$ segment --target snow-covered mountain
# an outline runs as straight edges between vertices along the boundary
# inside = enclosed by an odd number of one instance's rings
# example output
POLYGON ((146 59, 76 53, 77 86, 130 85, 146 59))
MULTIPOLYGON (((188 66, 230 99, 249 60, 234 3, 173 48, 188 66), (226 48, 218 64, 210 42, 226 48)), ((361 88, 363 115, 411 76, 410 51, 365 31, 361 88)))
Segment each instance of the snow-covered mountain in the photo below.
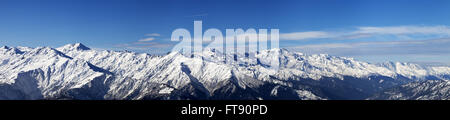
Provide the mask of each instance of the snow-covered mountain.
POLYGON ((93 50, 81 44, 69 44, 55 49, 47 47, 32 48, 26 47, 0 47, 0 99, 365 99, 373 94, 394 86, 401 85, 411 82, 427 80, 445 80, 450 79, 450 67, 426 67, 415 64, 392 62, 381 64, 372 64, 355 60, 351 58, 337 57, 323 54, 315 55, 307 55, 295 52, 290 52, 284 49, 274 49, 262 51, 255 53, 255 58, 238 60, 222 58, 237 56, 242 59, 244 55, 223 54, 213 49, 207 49, 200 53, 196 53, 192 56, 186 56, 179 53, 173 52, 163 56, 156 56, 143 53, 139 53, 103 50, 93 50), (273 65, 277 66, 275 70, 273 65))

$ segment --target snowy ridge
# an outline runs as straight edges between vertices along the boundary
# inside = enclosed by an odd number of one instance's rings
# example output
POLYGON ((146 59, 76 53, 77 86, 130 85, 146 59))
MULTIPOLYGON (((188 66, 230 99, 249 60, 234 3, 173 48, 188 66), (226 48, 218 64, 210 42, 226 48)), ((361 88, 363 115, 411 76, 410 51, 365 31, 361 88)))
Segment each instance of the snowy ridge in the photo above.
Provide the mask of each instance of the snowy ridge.
POLYGON ((30 48, 26 47, 0 47, 0 90, 7 90, 12 92, 0 94, 0 99, 194 99, 198 98, 205 99, 263 99, 350 99, 361 98, 384 88, 409 82, 433 79, 449 79, 450 67, 424 67, 416 64, 392 62, 378 65, 359 61, 349 58, 332 56, 324 54, 308 55, 296 52, 290 52, 284 49, 272 49, 249 54, 255 54, 255 58, 245 59, 244 55, 225 54, 213 49, 207 49, 200 53, 194 53, 193 57, 174 52, 161 56, 155 56, 144 53, 138 53, 103 50, 93 50, 80 43, 64 45, 55 49, 47 47, 30 48), (354 93, 358 97, 347 96, 342 93, 334 93, 330 95, 328 91, 334 89, 344 89, 354 93), (239 60, 223 59, 226 57, 231 58, 238 55, 239 60), (277 61, 276 70, 271 66, 273 61, 277 61))
POLYGON ((80 59, 73 59, 58 51, 52 48, 45 47, 41 47, 25 52, 20 51, 14 48, 0 50, 1 54, 1 66, 0 66, 2 78, 0 79, 0 83, 12 86, 15 89, 20 90, 29 97, 25 99, 42 99, 52 97, 61 93, 68 89, 79 88, 89 83, 96 78, 107 75, 105 73, 97 72, 91 68, 88 62, 80 59))

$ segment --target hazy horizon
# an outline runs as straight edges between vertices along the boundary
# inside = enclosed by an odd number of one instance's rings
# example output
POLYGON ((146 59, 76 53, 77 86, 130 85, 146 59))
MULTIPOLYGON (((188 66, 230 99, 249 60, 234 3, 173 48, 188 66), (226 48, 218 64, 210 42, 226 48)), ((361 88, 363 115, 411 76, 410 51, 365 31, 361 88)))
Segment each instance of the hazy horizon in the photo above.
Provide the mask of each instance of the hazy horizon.
POLYGON ((450 1, 438 0, 434 1, 412 0, 356 0, 336 1, 316 0, 258 1, 254 0, 244 1, 214 1, 196 0, 192 1, 170 0, 141 1, 137 0, 126 1, 114 0, 110 1, 100 0, 64 0, 60 1, 50 0, 35 1, 29 0, 5 0, 0 2, 0 17, 0 46, 25 46, 32 47, 43 46, 58 47, 68 44, 80 42, 91 48, 110 50, 127 50, 141 53, 162 54, 169 52, 177 42, 170 41, 171 32, 178 28, 184 28, 193 31, 193 20, 203 20, 203 31, 210 28, 216 28, 220 30, 241 28, 270 29, 274 28, 280 30, 280 47, 308 54, 328 54, 336 56, 349 57, 372 63, 378 63, 389 61, 409 62, 430 65, 450 65, 450 15, 445 13, 450 10, 450 1))

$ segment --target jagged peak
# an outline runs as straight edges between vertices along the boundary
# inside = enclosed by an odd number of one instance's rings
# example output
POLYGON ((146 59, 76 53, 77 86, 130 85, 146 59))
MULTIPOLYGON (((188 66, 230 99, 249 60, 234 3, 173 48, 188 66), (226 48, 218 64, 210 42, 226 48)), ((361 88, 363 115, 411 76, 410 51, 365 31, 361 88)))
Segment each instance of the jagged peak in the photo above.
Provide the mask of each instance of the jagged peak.
POLYGON ((4 46, 0 47, 1 50, 7 52, 9 52, 15 54, 20 54, 24 53, 20 50, 14 47, 13 47, 4 46))
POLYGON ((16 46, 18 47, 14 47, 23 52, 27 52, 32 50, 35 49, 30 47, 16 46))
POLYGON ((410 66, 423 67, 420 65, 415 63, 407 62, 400 62, 389 61, 381 63, 381 65, 385 65, 386 67, 386 65, 391 66, 400 66, 398 65, 405 66, 410 66))
POLYGON ((81 43, 75 43, 73 44, 68 44, 62 47, 61 47, 57 49, 64 52, 68 51, 77 50, 82 50, 80 51, 85 50, 92 50, 88 47, 87 47, 81 43))
POLYGON ((274 52, 281 52, 279 53, 283 52, 287 52, 290 51, 284 48, 274 48, 270 49, 263 50, 261 51, 274 52))
POLYGON ((71 59, 72 59, 72 58, 66 55, 60 51, 56 49, 49 47, 38 47, 29 52, 27 52, 28 54, 41 55, 51 55, 56 56, 54 55, 65 57, 71 59))
POLYGON ((91 50, 89 49, 91 48, 87 47, 81 43, 75 43, 74 45, 74 49, 75 48, 78 50, 91 50))
POLYGON ((9 49, 9 47, 7 46, 4 46, 0 47, 0 49, 9 49))

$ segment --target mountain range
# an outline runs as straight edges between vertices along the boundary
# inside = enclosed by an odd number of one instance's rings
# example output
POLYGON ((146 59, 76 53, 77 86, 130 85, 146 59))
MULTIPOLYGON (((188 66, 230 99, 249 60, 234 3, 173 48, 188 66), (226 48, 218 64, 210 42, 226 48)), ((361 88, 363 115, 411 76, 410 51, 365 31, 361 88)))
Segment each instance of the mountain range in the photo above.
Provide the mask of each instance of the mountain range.
POLYGON ((289 51, 285 49, 273 49, 260 51, 254 54, 255 58, 240 60, 223 58, 231 56, 245 59, 245 55, 225 54, 213 49, 208 49, 190 56, 186 56, 177 52, 171 52, 165 55, 155 55, 125 51, 97 50, 91 49, 80 43, 75 43, 56 48, 46 47, 31 48, 27 47, 12 47, 4 46, 0 48, 0 99, 9 100, 71 99, 82 100, 225 100, 229 99, 246 100, 346 100, 373 99, 449 99, 449 95, 450 66, 424 66, 412 63, 390 62, 375 64, 355 60, 352 58, 332 56, 325 54, 319 54, 307 55, 302 53, 289 51), (273 69, 275 64, 277 69, 273 69))

